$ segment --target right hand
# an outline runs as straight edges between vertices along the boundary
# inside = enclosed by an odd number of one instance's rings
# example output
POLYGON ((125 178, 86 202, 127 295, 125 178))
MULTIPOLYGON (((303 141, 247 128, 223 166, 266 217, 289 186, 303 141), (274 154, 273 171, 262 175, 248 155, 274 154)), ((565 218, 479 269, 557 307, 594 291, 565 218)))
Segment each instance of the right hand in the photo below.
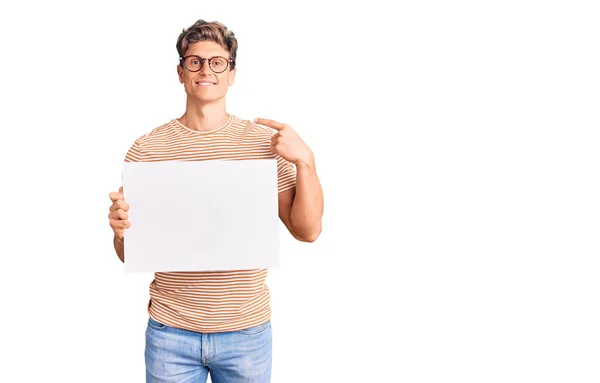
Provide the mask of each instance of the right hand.
POLYGON ((116 238, 120 240, 124 239, 124 233, 125 229, 130 227, 130 222, 126 219, 128 219, 128 215, 129 205, 125 202, 123 194, 123 189, 122 185, 119 189, 119 192, 111 192, 109 196, 112 202, 113 202, 109 209, 109 213, 108 216, 110 225, 114 232, 116 238))

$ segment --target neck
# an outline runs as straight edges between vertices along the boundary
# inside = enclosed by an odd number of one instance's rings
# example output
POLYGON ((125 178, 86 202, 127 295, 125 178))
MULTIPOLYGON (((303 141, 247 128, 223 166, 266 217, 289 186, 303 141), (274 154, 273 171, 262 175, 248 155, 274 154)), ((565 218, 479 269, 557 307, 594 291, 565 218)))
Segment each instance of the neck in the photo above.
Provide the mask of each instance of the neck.
POLYGON ((186 110, 182 117, 178 119, 182 124, 191 129, 202 132, 214 130, 222 126, 228 121, 229 117, 228 113, 226 111, 225 100, 223 99, 216 103, 198 103, 188 97, 187 101, 186 110))

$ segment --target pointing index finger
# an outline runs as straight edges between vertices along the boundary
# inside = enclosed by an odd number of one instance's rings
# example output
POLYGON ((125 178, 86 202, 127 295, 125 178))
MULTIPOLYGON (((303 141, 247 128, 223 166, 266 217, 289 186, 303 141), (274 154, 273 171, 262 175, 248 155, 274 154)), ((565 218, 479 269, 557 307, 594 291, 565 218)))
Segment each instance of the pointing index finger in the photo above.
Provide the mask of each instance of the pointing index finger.
POLYGON ((257 118, 253 121, 256 123, 268 126, 279 131, 283 129, 285 126, 285 124, 268 119, 261 118, 257 118))

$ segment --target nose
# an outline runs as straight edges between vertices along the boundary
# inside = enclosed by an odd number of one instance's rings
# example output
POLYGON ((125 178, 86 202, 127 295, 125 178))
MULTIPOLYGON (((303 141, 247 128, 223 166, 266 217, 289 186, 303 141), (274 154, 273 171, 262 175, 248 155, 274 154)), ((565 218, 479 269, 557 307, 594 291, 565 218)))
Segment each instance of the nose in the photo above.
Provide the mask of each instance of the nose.
POLYGON ((203 74, 211 74, 212 72, 210 68, 209 62, 207 59, 205 60, 204 61, 200 71, 203 74))

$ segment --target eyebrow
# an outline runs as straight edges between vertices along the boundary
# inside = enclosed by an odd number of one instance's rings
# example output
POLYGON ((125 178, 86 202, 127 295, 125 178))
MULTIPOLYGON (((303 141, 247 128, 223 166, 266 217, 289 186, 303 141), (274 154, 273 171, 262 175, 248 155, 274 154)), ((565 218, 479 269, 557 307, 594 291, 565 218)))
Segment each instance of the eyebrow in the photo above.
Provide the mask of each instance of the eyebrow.
MULTIPOLYGON (((215 54, 211 56, 208 56, 209 57, 223 57, 227 58, 227 56, 229 56, 228 52, 227 54, 215 54)), ((187 53, 183 56, 196 56, 204 58, 207 57, 207 56, 203 56, 199 54, 187 54, 187 53)))

